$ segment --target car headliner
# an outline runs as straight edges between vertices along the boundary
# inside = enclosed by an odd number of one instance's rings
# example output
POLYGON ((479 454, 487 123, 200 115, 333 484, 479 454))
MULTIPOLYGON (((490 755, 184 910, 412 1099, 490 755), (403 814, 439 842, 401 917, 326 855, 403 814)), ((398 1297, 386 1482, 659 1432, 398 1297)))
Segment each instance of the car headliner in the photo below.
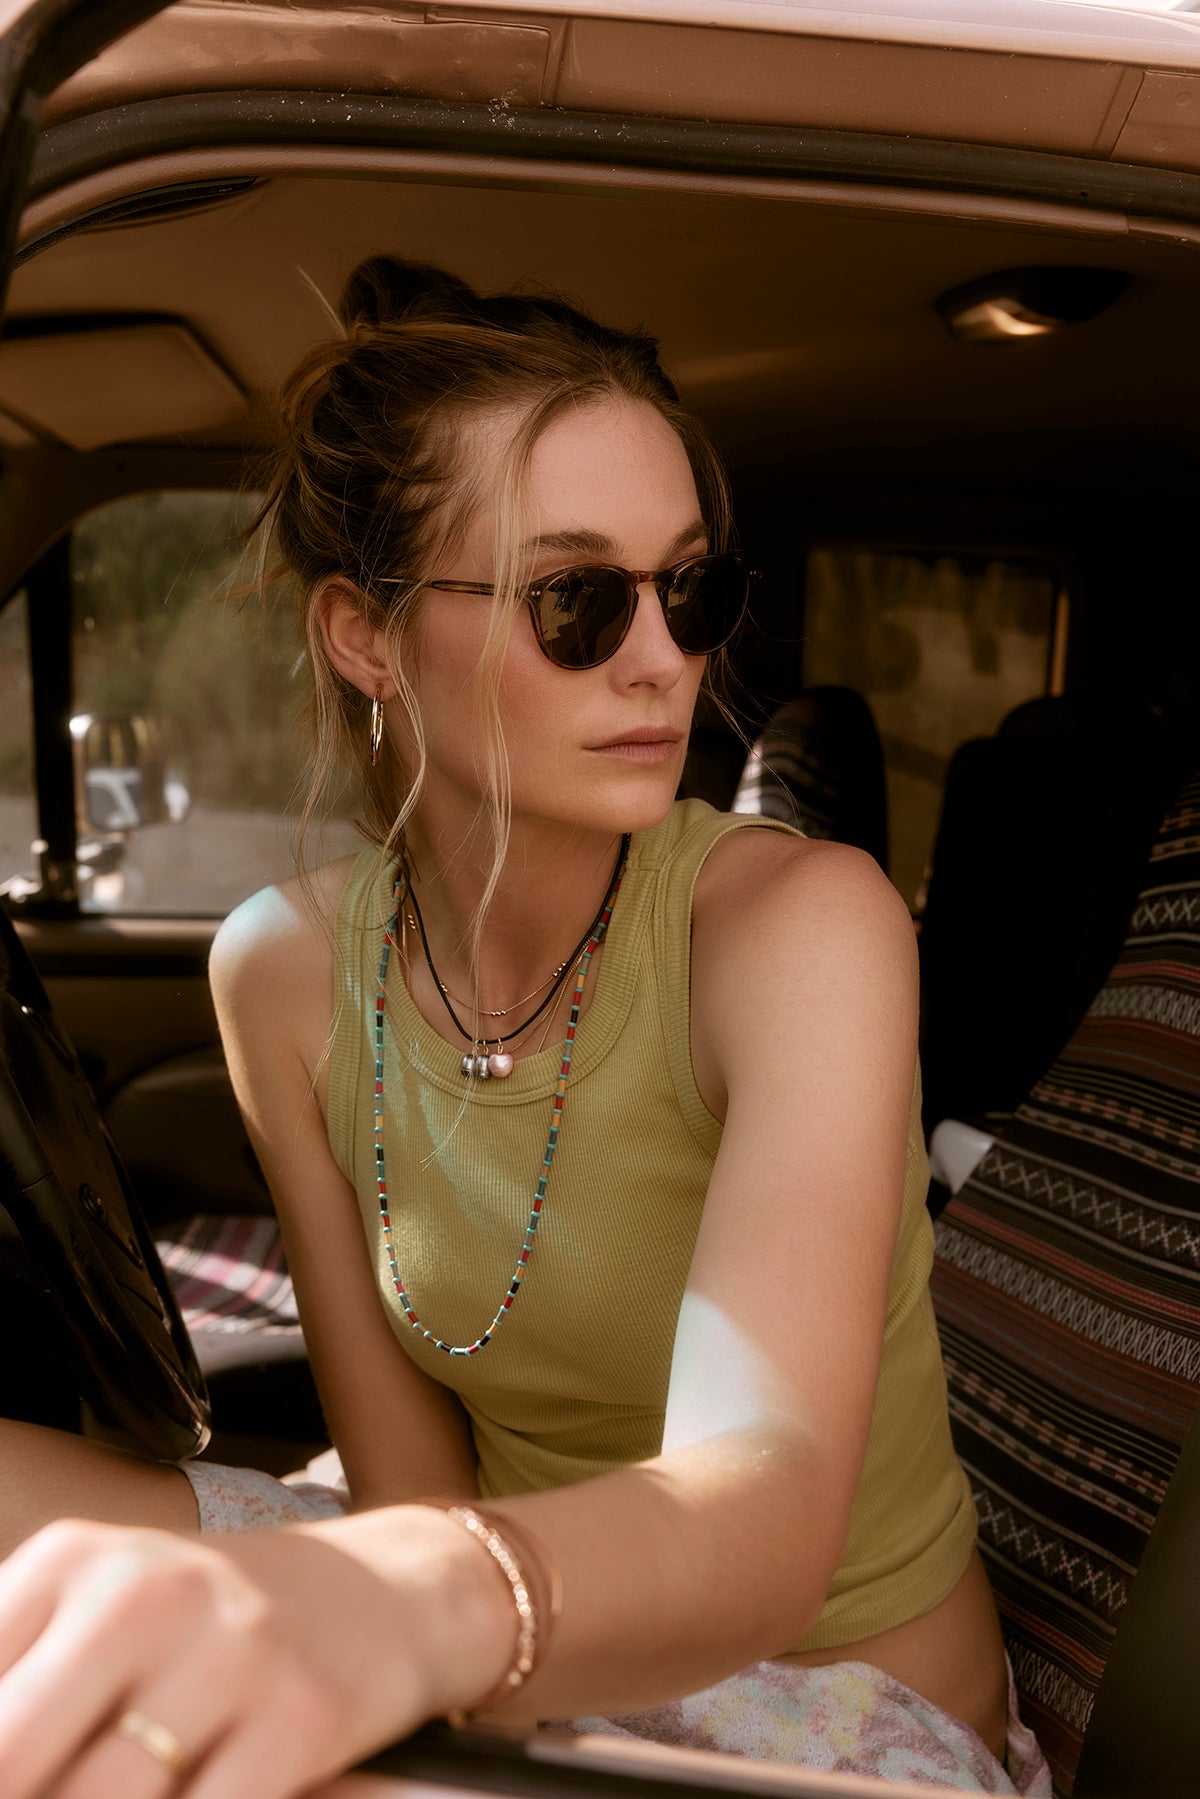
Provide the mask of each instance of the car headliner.
POLYGON ((79 506, 179 470, 227 469, 262 436, 266 393, 328 323, 325 306, 358 258, 382 248, 446 264, 486 286, 533 280, 577 296, 603 316, 653 329, 686 397, 707 417, 743 478, 779 487, 895 478, 976 494, 1194 492, 1196 258, 1200 197, 1200 21, 1037 0, 994 8, 888 0, 834 9, 733 0, 610 0, 575 9, 559 0, 460 0, 452 6, 289 6, 184 0, 126 37, 64 83, 46 106, 43 165, 24 226, 28 257, 11 284, 9 333, 0 354, 0 445, 10 477, 0 489, 0 583, 8 582, 79 506), (1135 280, 1101 318, 1047 339, 979 348, 953 341, 933 306, 940 293, 996 270, 1059 263, 1119 268, 1135 280), (760 127, 761 165, 734 169, 613 152, 623 125, 659 119, 728 122, 716 140, 760 127), (479 147, 425 147, 411 108, 472 122, 479 147), (771 161, 786 132, 789 146, 822 142, 825 166, 807 174, 771 161), (367 106, 409 108, 407 135, 358 129, 367 106), (555 156, 555 132, 592 118, 599 149, 555 156), (1088 183, 1124 178, 1132 204, 1100 204, 1088 183), (531 117, 544 128, 541 154, 508 150, 531 117), (325 104, 323 132, 306 131, 297 111, 316 97, 325 104), (170 112, 150 147, 123 131, 170 112), (919 181, 899 166, 916 148, 935 159, 919 181), (340 141, 329 117, 344 97, 347 122, 340 141), (1138 182, 1159 184, 1141 214, 1138 182))

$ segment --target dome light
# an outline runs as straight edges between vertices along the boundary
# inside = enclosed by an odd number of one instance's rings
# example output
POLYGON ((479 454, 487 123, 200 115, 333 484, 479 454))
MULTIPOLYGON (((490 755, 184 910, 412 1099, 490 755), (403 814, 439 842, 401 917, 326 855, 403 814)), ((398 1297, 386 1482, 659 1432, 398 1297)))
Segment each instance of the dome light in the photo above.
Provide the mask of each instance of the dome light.
POLYGON ((1002 271, 951 290, 936 300, 937 309, 951 334, 968 343, 998 343, 1044 336, 1096 317, 1110 306, 1130 283, 1131 276, 1119 271, 1086 267, 1042 267, 1002 271))

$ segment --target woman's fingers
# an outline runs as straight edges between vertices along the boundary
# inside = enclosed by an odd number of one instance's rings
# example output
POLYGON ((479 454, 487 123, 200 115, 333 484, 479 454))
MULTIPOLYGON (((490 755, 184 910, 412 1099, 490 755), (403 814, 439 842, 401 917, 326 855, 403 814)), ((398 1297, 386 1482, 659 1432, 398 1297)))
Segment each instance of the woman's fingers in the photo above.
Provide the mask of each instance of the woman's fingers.
POLYGON ((0 1566, 0 1721, 15 1690, 9 1683, 9 1672, 18 1664, 49 1622, 57 1605, 59 1585, 52 1559, 40 1537, 23 1543, 0 1566))
POLYGON ((161 1532, 80 1523, 49 1527, 0 1572, 0 1799, 291 1799, 428 1715, 427 1677, 408 1636, 427 1643, 433 1621, 424 1611, 431 1589, 421 1542, 395 1537, 390 1519, 385 1533, 365 1546, 388 1567, 382 1575, 359 1543, 314 1527, 203 1542, 161 1532), (413 1567, 411 1606, 403 1577, 413 1567))
POLYGON ((160 1674, 135 1687, 107 1717, 51 1792, 54 1799, 166 1799, 180 1793, 217 1743, 257 1708, 257 1691, 266 1674, 256 1655, 253 1631, 231 1641, 226 1633, 198 1622, 194 1637, 160 1674))
POLYGON ((115 1735, 112 1727, 131 1708, 175 1734, 188 1756, 196 1756, 254 1699, 249 1647, 264 1605, 249 1581, 214 1552, 164 1533, 71 1524, 52 1527, 30 1543, 29 1552, 0 1575, 0 1634, 8 1641, 8 1667, 0 1666, 0 1765, 4 1770, 4 1799, 42 1799, 43 1793, 120 1793, 122 1799, 156 1799, 159 1792, 178 1791, 178 1770, 164 1786, 165 1762, 129 1731, 115 1735), (112 1786, 81 1783, 81 1773, 99 1757, 102 1767, 128 1770, 129 1777, 112 1786), (151 1694, 144 1706, 133 1696, 151 1694))
POLYGON ((39 1792, 91 1733, 117 1687, 120 1676, 120 1640, 105 1641, 102 1626, 112 1598, 130 1578, 127 1553, 105 1554, 105 1527, 66 1523, 52 1526, 16 1550, 0 1570, 0 1756, 6 1799, 20 1799, 39 1792))
POLYGON ((45 1799, 122 1799, 176 1799, 189 1759, 189 1750, 168 1726, 140 1711, 129 1710, 102 1727, 73 1764, 71 1773, 45 1790, 45 1799))
POLYGON ((295 1799, 341 1767, 346 1759, 339 1728, 340 1708, 299 1664, 279 1670, 256 1713, 216 1745, 210 1755, 183 1789, 179 1799, 295 1799))

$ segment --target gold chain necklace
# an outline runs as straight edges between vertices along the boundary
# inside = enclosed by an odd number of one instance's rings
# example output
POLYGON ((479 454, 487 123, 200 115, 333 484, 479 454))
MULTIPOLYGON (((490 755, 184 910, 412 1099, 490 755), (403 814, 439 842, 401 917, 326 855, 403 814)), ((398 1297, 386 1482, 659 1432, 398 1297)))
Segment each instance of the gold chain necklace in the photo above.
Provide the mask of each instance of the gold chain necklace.
MULTIPOLYGON (((472 1047, 460 1060, 463 1076, 483 1079, 491 1077, 505 1078, 513 1072, 514 1058, 506 1047, 510 1043, 520 1043, 526 1032, 554 1001, 559 982, 568 968, 577 963, 591 941, 604 910, 604 905, 569 956, 547 980, 526 997, 532 998, 551 982, 555 983, 532 1013, 519 1025, 493 1039, 479 1037, 466 1029, 456 1013, 446 986, 441 980, 434 964, 421 910, 407 868, 402 865, 397 883, 398 889, 403 881, 401 900, 410 904, 428 969, 443 1005, 458 1033, 472 1047), (495 1050, 489 1053, 488 1044, 495 1042, 495 1050)), ((617 872, 623 865, 630 841, 627 833, 622 839, 617 860, 617 872)), ((480 1017, 501 1017, 525 1002, 519 1001, 500 1012, 481 1012, 480 1017)))

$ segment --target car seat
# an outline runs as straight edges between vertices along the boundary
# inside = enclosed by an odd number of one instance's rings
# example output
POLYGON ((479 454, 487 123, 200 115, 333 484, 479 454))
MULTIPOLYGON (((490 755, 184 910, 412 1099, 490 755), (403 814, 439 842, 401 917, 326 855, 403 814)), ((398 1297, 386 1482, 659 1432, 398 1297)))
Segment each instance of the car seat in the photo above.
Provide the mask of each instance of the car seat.
POLYGON ((993 737, 962 744, 950 764, 921 926, 922 1060, 927 1131, 947 1116, 980 1125, 1009 1115, 1069 1038, 1120 947, 1151 843, 1165 806, 1195 759, 1197 738, 1192 714, 1171 714, 1135 693, 1099 689, 1028 702, 1009 714, 993 737))
POLYGON ((751 748, 731 807, 734 812, 760 814, 798 827, 807 835, 851 844, 868 851, 886 871, 888 863, 888 816, 883 750, 868 701, 854 689, 832 685, 811 687, 773 714, 751 748))
MULTIPOLYGON (((1069 1794, 1102 1675, 1151 1529, 1200 1400, 1200 775, 1195 775, 1170 806, 1155 838, 1121 952, 1069 1041, 1015 1111, 939 1221, 932 1291, 941 1329, 955 1442, 975 1492, 982 1550, 997 1598, 1024 1714, 1043 1742, 1060 1793, 1069 1794)), ((1199 1748, 1194 1666, 1181 1670, 1168 1710, 1173 1744, 1199 1748)))

